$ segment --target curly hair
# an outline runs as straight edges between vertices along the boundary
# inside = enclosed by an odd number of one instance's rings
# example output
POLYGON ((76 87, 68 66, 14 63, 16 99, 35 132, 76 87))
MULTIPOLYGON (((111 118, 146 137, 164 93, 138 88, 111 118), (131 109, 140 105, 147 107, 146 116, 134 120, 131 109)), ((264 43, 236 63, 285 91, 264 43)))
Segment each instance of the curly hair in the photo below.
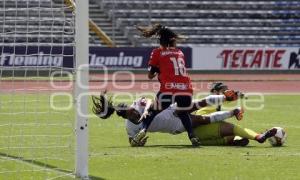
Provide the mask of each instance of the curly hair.
POLYGON ((99 117, 103 119, 106 119, 110 117, 115 111, 115 109, 110 98, 108 101, 105 96, 105 94, 101 93, 99 97, 93 96, 92 95, 92 100, 94 105, 92 109, 93 113, 99 117))
POLYGON ((221 82, 215 82, 211 84, 211 87, 210 92, 219 91, 223 89, 226 90, 228 89, 228 86, 221 82))
POLYGON ((155 36, 159 38, 160 45, 164 47, 175 47, 176 45, 176 40, 178 39, 182 39, 182 37, 177 34, 170 29, 158 23, 156 24, 155 24, 150 27, 136 26, 137 30, 141 31, 143 37, 149 38, 155 36))

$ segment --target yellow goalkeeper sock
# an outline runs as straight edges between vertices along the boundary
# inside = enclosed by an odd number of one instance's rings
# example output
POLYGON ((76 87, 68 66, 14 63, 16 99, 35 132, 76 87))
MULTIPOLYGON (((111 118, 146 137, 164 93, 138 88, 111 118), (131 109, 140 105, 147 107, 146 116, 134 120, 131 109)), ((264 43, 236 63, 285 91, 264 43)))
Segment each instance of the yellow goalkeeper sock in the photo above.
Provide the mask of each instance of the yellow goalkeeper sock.
POLYGON ((244 128, 239 127, 241 126, 236 125, 235 124, 233 129, 234 135, 239 136, 243 138, 251 139, 252 140, 256 140, 256 138, 259 134, 250 129, 244 128))

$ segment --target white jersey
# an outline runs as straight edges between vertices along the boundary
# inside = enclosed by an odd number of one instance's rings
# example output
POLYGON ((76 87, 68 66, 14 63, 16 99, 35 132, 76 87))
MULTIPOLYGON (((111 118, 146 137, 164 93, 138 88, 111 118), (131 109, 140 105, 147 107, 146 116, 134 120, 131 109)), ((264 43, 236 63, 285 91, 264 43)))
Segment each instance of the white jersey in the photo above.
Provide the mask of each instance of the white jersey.
POLYGON ((135 110, 139 112, 140 115, 142 115, 145 109, 145 107, 147 103, 147 99, 144 97, 142 97, 138 99, 133 102, 130 106, 130 108, 134 108, 135 110))
MULTIPOLYGON (((181 133, 185 131, 185 129, 179 117, 174 114, 175 112, 175 104, 172 105, 155 116, 153 120, 148 128, 148 132, 159 132, 164 133, 177 134, 181 133)), ((142 123, 141 123, 137 125, 133 123, 128 120, 126 120, 126 130, 129 137, 133 138, 142 128, 142 123)), ((136 106, 140 103, 133 103, 136 105, 134 106, 130 106, 133 107, 142 114, 143 113, 139 111, 140 109, 141 111, 142 107, 138 107, 136 106)), ((139 102, 139 100, 135 101, 135 102, 139 102)))
MULTIPOLYGON (((159 132, 164 133, 177 134, 181 133, 185 131, 185 129, 180 119, 175 113, 176 108, 177 104, 175 103, 155 116, 152 122, 148 128, 148 132, 159 132)), ((133 123, 128 120, 126 120, 126 127, 127 133, 129 137, 134 137, 142 128, 142 123, 141 123, 137 125, 133 123)), ((217 104, 215 105, 219 105, 223 103, 224 99, 224 95, 210 95, 205 98, 207 103, 207 104, 212 105, 217 104)), ((135 109, 142 115, 144 111, 146 103, 146 98, 141 98, 137 100, 130 106, 135 109)))

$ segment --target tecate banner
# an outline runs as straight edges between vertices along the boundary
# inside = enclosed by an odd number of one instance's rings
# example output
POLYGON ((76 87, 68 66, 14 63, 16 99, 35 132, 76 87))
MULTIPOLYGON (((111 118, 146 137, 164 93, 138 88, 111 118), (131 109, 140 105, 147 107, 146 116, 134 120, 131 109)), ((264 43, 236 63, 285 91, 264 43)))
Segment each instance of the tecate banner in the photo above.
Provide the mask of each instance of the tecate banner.
MULTIPOLYGON (((73 47, 51 46, 8 46, 0 47, 0 66, 8 66, 13 67, 13 66, 56 67, 66 67, 70 68, 74 67, 74 62, 75 52, 73 47)), ((90 52, 89 59, 90 67, 94 68, 106 66, 107 68, 118 69, 134 69, 147 68, 150 55, 153 48, 110 48, 94 47, 90 47, 90 52)), ((180 48, 185 55, 186 61, 186 65, 188 68, 192 67, 192 50, 188 47, 180 48)))
POLYGON ((243 47, 245 48, 237 47, 194 47, 193 50, 193 69, 206 70, 289 70, 300 69, 300 48, 261 48, 243 47))

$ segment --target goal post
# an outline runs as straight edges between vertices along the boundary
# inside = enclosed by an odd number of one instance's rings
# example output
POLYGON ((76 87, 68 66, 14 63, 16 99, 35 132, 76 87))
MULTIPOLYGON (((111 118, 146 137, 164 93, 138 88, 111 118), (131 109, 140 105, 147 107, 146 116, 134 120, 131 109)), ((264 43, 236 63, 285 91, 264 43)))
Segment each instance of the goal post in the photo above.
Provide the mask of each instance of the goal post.
POLYGON ((76 153, 75 161, 76 165, 75 170, 75 174, 77 177, 84 178, 88 177, 88 121, 87 117, 88 113, 88 98, 89 74, 89 6, 88 8, 89 2, 88 0, 76 0, 75 17, 75 42, 76 46, 75 51, 76 52, 75 59, 76 69, 75 94, 76 120, 76 128, 75 132, 76 136, 76 153))
POLYGON ((78 8, 73 11, 65 4, 65 0, 5 0, 0 2, 0 114, 0 179, 67 179, 77 177, 84 179, 88 178, 88 115, 89 57, 89 0, 78 0, 74 1, 78 8))

